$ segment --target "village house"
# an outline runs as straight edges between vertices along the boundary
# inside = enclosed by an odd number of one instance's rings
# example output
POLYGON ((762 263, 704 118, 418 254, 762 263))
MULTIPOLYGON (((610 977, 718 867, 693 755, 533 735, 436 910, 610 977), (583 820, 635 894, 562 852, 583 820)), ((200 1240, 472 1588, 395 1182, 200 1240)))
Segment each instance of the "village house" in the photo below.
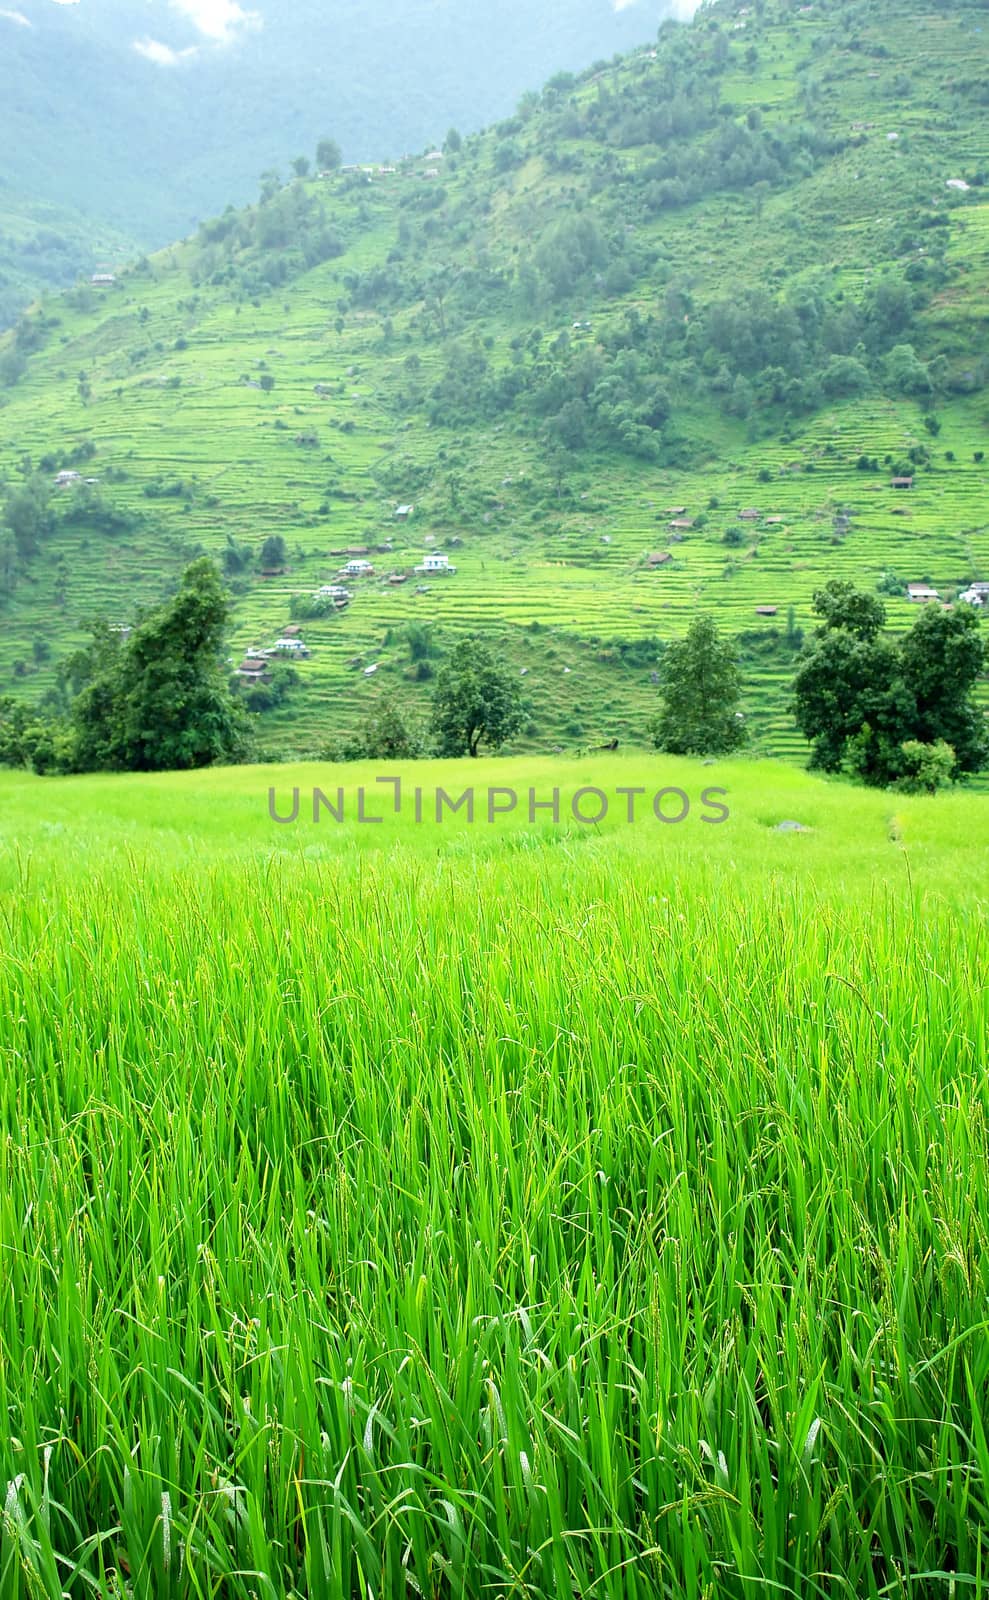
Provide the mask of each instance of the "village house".
POLYGON ((959 601, 981 607, 989 607, 989 582, 976 581, 958 596, 959 601))
POLYGON ((374 568, 369 561, 361 559, 354 559, 349 561, 340 569, 341 575, 352 577, 368 576, 373 574, 374 568))
POLYGON ((891 479, 891 487, 898 489, 912 489, 914 484, 914 480, 913 476, 898 476, 891 479))
POLYGON ((394 515, 395 519, 401 521, 406 521, 412 516, 414 509, 414 505, 400 505, 395 508, 394 515))
POLYGON ((756 521, 760 519, 762 515, 761 511, 756 508, 745 508, 738 511, 739 519, 745 521, 756 521))
POLYGON ((415 567, 414 571, 418 574, 451 574, 456 572, 456 567, 451 564, 447 555, 442 552, 428 552, 424 557, 423 562, 415 567))
POLYGON ((92 275, 91 282, 92 286, 105 287, 112 286, 116 280, 114 274, 106 272, 97 272, 92 275))
POLYGON ((694 525, 692 519, 686 518, 678 518, 671 521, 668 525, 670 528, 679 531, 686 531, 692 529, 694 525))
POLYGON ((907 585, 907 597, 909 601, 917 603, 925 603, 939 600, 940 596, 935 589, 924 583, 912 583, 907 585))
POLYGON ((249 655, 235 671, 235 675, 253 682, 265 682, 270 681, 270 674, 267 669, 267 661, 262 658, 256 658, 249 655))
POLYGON ((342 585, 323 585, 315 592, 313 597, 317 599, 330 599, 339 604, 347 604, 352 598, 351 592, 342 585))
POLYGON ((55 475, 54 482, 55 486, 59 488, 63 488, 71 486, 81 481, 81 475, 78 471, 72 470, 62 470, 55 475))
POLYGON ((310 652, 301 639, 293 637, 283 637, 276 640, 272 648, 275 652, 304 658, 309 656, 310 652))
POLYGON ((646 563, 649 568, 656 568, 669 562, 673 559, 671 551, 654 552, 647 555, 646 559, 646 563))
POLYGON ((777 615, 778 611, 778 607, 774 605, 766 605, 762 606, 756 606, 755 611, 756 615, 767 617, 772 617, 777 615))

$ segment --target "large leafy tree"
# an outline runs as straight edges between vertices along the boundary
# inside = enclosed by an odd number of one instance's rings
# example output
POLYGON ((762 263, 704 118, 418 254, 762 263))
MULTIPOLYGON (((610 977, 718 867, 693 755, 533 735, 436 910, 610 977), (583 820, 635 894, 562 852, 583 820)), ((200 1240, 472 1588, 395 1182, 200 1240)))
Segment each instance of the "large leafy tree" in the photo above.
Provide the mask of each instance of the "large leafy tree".
POLYGON ((711 617, 697 616, 683 639, 668 644, 664 653, 661 670, 662 707, 651 732, 658 749, 681 756, 731 753, 744 742, 745 730, 739 707, 741 680, 735 652, 729 643, 722 639, 711 617))
POLYGON ((433 729, 438 741, 440 754, 448 756, 469 755, 476 758, 482 743, 496 750, 520 728, 523 718, 523 705, 518 685, 505 669, 498 666, 490 649, 477 636, 467 636, 457 644, 439 673, 433 703, 433 729))
POLYGON ((946 611, 932 605, 924 607, 901 646, 903 680, 914 704, 912 738, 929 745, 942 740, 954 749, 958 772, 980 771, 989 757, 989 733, 985 717, 971 698, 985 663, 986 649, 981 635, 979 614, 973 606, 961 605, 946 611))
POLYGON ((873 597, 858 591, 850 583, 834 581, 814 594, 814 609, 822 620, 804 654, 794 682, 794 713, 799 727, 812 746, 810 766, 831 772, 848 771, 875 787, 900 783, 910 775, 912 759, 904 745, 933 748, 942 743, 952 748, 952 777, 981 769, 988 755, 985 720, 970 698, 985 659, 976 610, 965 605, 954 608, 925 607, 901 643, 884 635, 885 608, 873 597))
POLYGON ((143 771, 195 768, 237 759, 244 745, 244 715, 229 689, 222 658, 228 606, 216 568, 208 558, 201 558, 186 568, 176 597, 149 613, 125 644, 115 643, 105 629, 97 633, 91 648, 91 676, 75 702, 73 716, 77 739, 75 764, 82 770, 101 769, 143 771))

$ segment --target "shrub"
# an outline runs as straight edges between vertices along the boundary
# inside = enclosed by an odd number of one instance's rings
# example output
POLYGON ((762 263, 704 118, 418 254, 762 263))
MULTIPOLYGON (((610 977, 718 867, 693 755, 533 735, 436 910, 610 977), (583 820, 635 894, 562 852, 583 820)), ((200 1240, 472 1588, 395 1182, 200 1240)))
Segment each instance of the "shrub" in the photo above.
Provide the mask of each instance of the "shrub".
POLYGON ((899 792, 910 794, 927 793, 932 794, 951 786, 956 757, 954 749, 942 738, 933 743, 912 740, 901 743, 904 765, 904 775, 892 786, 899 792))

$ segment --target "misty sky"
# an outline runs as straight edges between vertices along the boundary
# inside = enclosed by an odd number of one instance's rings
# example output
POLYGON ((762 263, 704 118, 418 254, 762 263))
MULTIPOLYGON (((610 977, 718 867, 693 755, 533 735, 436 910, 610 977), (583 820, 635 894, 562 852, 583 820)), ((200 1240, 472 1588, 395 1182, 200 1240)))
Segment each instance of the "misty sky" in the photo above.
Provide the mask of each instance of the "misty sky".
MULTIPOLYGON (((263 29, 266 15, 273 17, 275 0, 266 0, 262 6, 243 5, 237 0, 133 0, 132 4, 115 6, 117 25, 134 30, 129 44, 143 57, 161 68, 173 68, 201 56, 204 52, 231 47, 246 34, 263 29)), ((46 5, 101 7, 100 0, 22 0, 20 6, 0 6, 0 18, 26 28, 34 27, 46 5)), ((691 16, 699 0, 670 0, 668 10, 682 18, 691 16)), ((645 5, 645 0, 601 0, 623 13, 645 5)), ((281 23, 291 17, 291 0, 277 0, 277 16, 281 23)), ((554 0, 541 0, 548 8, 554 0)), ((373 0, 366 9, 373 14, 373 0)))

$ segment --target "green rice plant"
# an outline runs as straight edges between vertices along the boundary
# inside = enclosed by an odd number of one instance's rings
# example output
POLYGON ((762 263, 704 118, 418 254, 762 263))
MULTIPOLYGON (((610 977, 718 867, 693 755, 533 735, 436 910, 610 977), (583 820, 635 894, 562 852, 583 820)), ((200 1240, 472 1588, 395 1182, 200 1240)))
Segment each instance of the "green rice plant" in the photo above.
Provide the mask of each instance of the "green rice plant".
MULTIPOLYGON (((983 800, 897 797, 913 868, 883 834, 866 846, 889 801, 753 764, 715 770, 739 791, 732 827, 701 836, 505 825, 488 835, 395 827, 382 843, 315 855, 268 824, 223 843, 217 806, 263 790, 265 773, 3 784, 25 842, 0 848, 0 1055, 0 1409, 0 1593, 13 1596, 435 1596, 618 1597, 984 1595, 989 1591, 989 1316, 986 902, 967 892, 965 840, 982 826, 983 800), (816 821, 823 838, 776 835, 762 821, 774 772, 786 803, 816 821), (27 810, 40 785, 55 810, 42 826, 27 810)), ((595 775, 629 779, 634 764, 615 762, 595 775)), ((687 786, 702 770, 680 762, 672 774, 687 786)))

